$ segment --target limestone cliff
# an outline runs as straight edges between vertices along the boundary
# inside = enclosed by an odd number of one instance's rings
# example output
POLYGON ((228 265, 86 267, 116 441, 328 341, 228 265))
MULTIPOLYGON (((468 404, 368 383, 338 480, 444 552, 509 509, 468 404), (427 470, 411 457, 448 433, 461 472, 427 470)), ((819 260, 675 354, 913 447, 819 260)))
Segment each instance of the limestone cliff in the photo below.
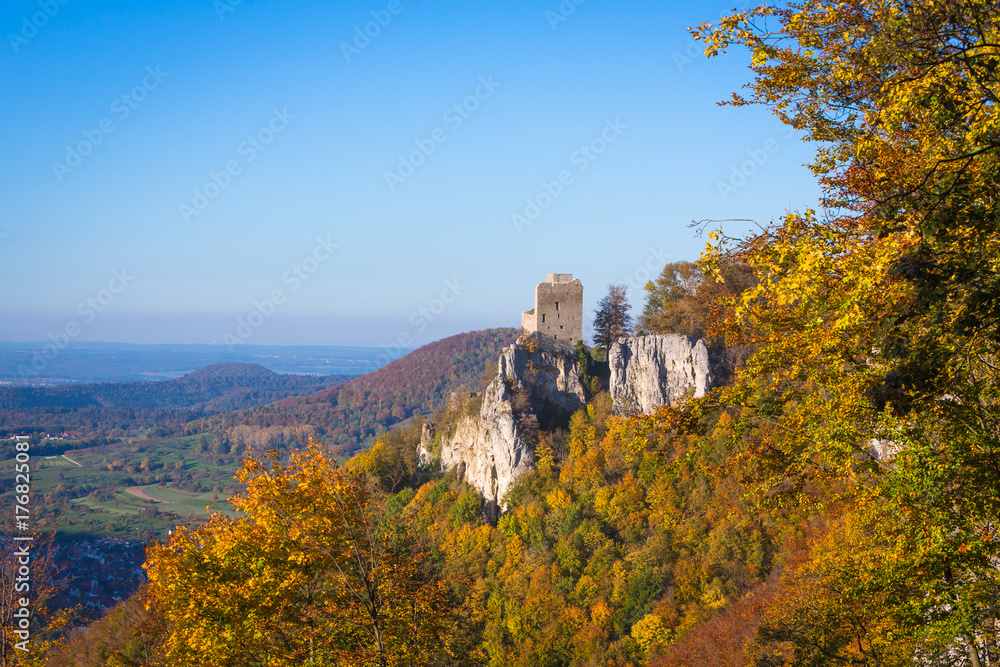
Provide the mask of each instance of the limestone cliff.
POLYGON ((498 373, 483 393, 479 414, 460 417, 450 433, 435 434, 432 429, 425 429, 418 454, 422 463, 429 464, 437 454, 442 470, 457 469, 459 476, 482 492, 487 504, 487 512, 494 516, 504 508, 504 497, 516 479, 534 468, 533 443, 527 442, 519 425, 512 398, 512 390, 524 390, 530 398, 530 405, 520 407, 528 411, 539 410, 547 403, 566 411, 572 411, 584 404, 585 397, 580 370, 573 356, 573 348, 555 343, 540 343, 531 340, 529 344, 514 344, 505 349, 498 360, 498 373))
MULTIPOLYGON (((572 412, 585 404, 586 396, 583 384, 584 369, 580 368, 572 346, 562 341, 524 339, 504 349, 498 360, 498 372, 483 393, 479 410, 449 421, 446 433, 425 426, 418 452, 421 463, 427 465, 437 460, 443 470, 456 470, 459 477, 483 493, 489 517, 496 518, 505 507, 505 495, 520 476, 534 469, 534 444, 531 440, 531 423, 537 425, 537 416, 554 408, 564 414, 572 412)), ((708 353, 704 342, 676 335, 622 338, 612 348, 609 355, 611 371, 610 390, 616 412, 647 412, 660 405, 672 405, 689 395, 702 396, 710 383, 708 353)))
POLYGON ((545 400, 564 410, 573 411, 582 406, 586 400, 582 379, 583 371, 574 358, 574 346, 552 340, 531 345, 514 344, 505 349, 498 360, 498 377, 524 385, 539 409, 545 400))
POLYGON ((608 357, 611 374, 609 388, 615 413, 648 413, 656 407, 674 405, 690 396, 701 397, 711 386, 711 373, 708 351, 704 341, 681 335, 669 334, 621 338, 612 345, 608 357))

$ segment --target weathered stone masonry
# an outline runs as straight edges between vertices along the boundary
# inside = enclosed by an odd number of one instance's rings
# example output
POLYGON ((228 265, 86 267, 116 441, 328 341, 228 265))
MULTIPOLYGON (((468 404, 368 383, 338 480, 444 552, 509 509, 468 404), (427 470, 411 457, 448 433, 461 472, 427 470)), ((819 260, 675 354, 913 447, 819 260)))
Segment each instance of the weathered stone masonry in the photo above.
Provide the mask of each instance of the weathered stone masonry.
POLYGON ((537 285, 535 291, 535 308, 522 314, 522 327, 526 334, 537 333, 574 344, 583 339, 583 287, 581 282, 570 274, 547 274, 545 281, 537 285))

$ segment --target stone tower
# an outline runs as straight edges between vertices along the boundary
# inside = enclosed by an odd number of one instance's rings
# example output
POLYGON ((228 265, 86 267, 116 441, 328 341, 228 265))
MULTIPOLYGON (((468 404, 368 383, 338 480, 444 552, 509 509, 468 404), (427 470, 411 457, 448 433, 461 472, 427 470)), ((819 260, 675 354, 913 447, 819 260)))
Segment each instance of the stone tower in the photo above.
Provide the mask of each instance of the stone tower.
POLYGON ((583 314, 582 307, 583 287, 581 282, 570 274, 553 274, 549 273, 544 282, 537 284, 535 291, 535 308, 522 314, 522 327, 525 333, 537 333, 573 344, 583 339, 583 314))

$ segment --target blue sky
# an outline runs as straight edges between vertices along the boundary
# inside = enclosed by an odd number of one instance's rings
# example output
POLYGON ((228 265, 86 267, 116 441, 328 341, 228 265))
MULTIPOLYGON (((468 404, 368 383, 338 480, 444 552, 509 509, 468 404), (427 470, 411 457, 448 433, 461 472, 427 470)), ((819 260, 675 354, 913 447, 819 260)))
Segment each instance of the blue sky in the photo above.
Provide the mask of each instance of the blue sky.
POLYGON ((4 205, 0 213, 0 340, 41 341, 53 337, 124 342, 386 345, 400 339, 414 346, 465 330, 520 324, 520 312, 531 307, 534 285, 550 272, 572 273, 583 281, 588 314, 612 282, 628 283, 635 313, 642 307, 641 285, 667 261, 696 258, 703 244, 686 226, 692 219, 750 218, 765 223, 788 210, 814 205, 819 191, 805 166, 811 150, 764 110, 717 106, 750 79, 744 52, 707 61, 692 44, 687 27, 722 15, 733 3, 521 1, 465 3, 418 0, 283 3, 276 0, 107 1, 9 0, 0 8, 0 138, 0 178, 4 205))

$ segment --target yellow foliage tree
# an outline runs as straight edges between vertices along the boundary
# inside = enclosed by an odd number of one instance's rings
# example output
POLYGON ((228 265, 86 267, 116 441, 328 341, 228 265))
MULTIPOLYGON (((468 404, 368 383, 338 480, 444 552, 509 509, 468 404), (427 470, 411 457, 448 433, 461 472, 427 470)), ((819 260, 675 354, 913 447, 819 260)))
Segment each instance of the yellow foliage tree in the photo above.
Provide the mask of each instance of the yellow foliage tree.
POLYGON ((285 464, 274 455, 265 460, 247 459, 239 475, 247 490, 230 501, 242 515, 234 518, 217 512, 200 528, 178 527, 167 543, 150 546, 146 560, 151 596, 171 627, 166 644, 170 664, 221 667, 256 665, 272 667, 299 665, 423 665, 444 648, 442 637, 448 605, 439 583, 422 579, 416 570, 423 558, 400 545, 401 540, 382 524, 377 494, 340 469, 323 452, 320 446, 313 442, 306 450, 292 452, 285 464))
POLYGON ((736 43, 749 47, 754 75, 749 96, 734 95, 733 104, 763 103, 818 147, 812 167, 823 185, 825 214, 793 214, 742 243, 728 256, 711 247, 702 266, 717 274, 721 257, 750 265, 759 281, 735 303, 729 334, 759 349, 722 400, 737 412, 728 430, 741 467, 762 505, 848 528, 811 553, 789 585, 800 592, 769 636, 773 642, 792 642, 798 649, 782 654, 789 665, 813 665, 819 660, 898 665, 918 654, 941 664, 984 665, 999 654, 995 520, 1000 511, 997 459, 1000 416, 1000 208, 1000 135, 996 103, 1000 82, 1000 14, 992 1, 805 0, 757 6, 696 30, 712 56, 736 43), (810 645, 830 649, 817 658, 810 645))

